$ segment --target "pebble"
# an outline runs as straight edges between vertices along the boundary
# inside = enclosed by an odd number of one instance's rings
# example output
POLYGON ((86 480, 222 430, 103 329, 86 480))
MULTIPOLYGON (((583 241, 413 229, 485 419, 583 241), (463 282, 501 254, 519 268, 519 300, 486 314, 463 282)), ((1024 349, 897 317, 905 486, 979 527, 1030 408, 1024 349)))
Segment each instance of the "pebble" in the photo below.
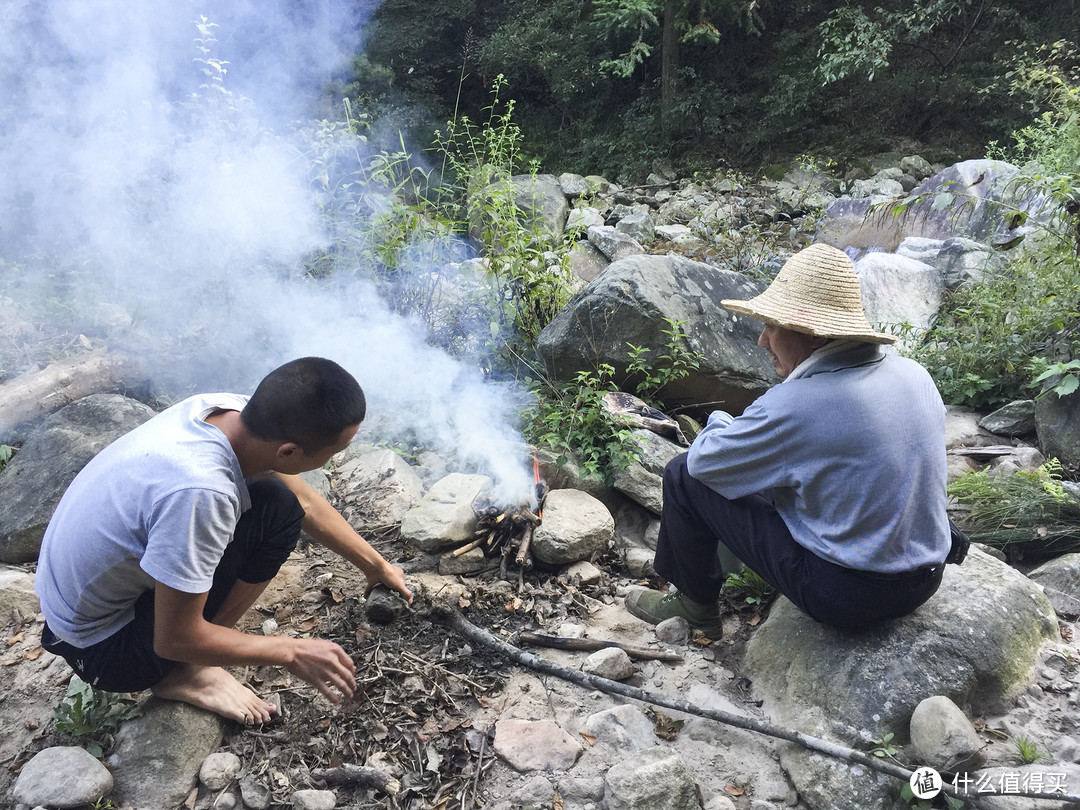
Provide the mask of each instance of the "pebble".
POLYGON ((676 645, 684 645, 689 641, 690 635, 690 627, 686 619, 680 616, 675 616, 660 622, 656 625, 655 632, 658 639, 666 643, 676 645))
POLYGON ((292 796, 292 803, 294 810, 333 810, 336 806, 336 796, 332 791, 326 790, 305 789, 294 792, 292 796))
POLYGON ((240 772, 242 765, 238 757, 230 752, 215 752, 206 757, 201 764, 199 772, 199 781, 203 786, 212 791, 222 790, 229 785, 240 772))
POLYGON ((591 654, 584 662, 581 667, 584 672, 611 680, 621 681, 633 676, 635 671, 633 663, 626 651, 616 648, 607 648, 591 654))

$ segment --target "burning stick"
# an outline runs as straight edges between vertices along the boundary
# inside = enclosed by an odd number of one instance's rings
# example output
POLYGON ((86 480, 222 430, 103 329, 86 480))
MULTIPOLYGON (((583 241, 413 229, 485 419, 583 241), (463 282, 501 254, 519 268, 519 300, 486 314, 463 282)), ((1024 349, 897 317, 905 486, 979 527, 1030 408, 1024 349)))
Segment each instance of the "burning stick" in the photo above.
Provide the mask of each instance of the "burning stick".
POLYGON ((524 568, 528 568, 532 566, 532 558, 530 552, 530 548, 534 530, 534 524, 531 522, 527 522, 524 528, 515 562, 520 566, 524 568))

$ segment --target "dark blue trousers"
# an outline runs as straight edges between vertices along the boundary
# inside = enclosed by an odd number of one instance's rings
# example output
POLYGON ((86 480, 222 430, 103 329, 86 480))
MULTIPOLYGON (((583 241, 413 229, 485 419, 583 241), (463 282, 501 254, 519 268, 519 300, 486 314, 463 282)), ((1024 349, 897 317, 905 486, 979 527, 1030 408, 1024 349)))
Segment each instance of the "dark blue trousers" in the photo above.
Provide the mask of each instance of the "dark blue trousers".
POLYGON ((829 625, 846 628, 864 628, 908 614, 932 596, 940 584, 944 564, 897 575, 872 573, 848 568, 820 558, 796 542, 778 512, 769 501, 759 495, 729 500, 690 476, 684 454, 670 461, 665 471, 663 489, 664 505, 654 566, 657 573, 696 602, 708 603, 717 600, 727 573, 720 558, 737 558, 812 618, 829 625))
MULTIPOLYGON (((216 570, 204 610, 206 620, 213 618, 236 582, 259 583, 272 579, 296 546, 304 513, 295 496, 280 480, 270 478, 248 484, 252 507, 242 514, 237 524, 232 542, 228 545, 216 570)), ((149 590, 137 600, 134 619, 105 640, 86 648, 78 648, 55 637, 46 624, 42 636, 42 647, 66 659, 78 676, 95 688, 113 692, 139 692, 157 684, 177 666, 178 662, 162 658, 154 652, 154 591, 149 590)))

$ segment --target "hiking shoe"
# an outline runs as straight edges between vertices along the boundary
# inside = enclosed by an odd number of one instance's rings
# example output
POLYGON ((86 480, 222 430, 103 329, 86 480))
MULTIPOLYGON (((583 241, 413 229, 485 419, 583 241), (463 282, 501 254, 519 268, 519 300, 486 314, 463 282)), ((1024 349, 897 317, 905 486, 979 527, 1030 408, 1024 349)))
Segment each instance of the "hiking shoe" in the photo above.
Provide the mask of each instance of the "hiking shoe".
POLYGON ((667 619, 678 616, 686 619, 691 628, 699 629, 710 639, 718 640, 722 639, 722 620, 717 603, 705 604, 693 601, 677 590, 666 594, 658 591, 642 588, 635 588, 629 592, 625 598, 625 606, 631 614, 651 624, 657 624, 667 619))

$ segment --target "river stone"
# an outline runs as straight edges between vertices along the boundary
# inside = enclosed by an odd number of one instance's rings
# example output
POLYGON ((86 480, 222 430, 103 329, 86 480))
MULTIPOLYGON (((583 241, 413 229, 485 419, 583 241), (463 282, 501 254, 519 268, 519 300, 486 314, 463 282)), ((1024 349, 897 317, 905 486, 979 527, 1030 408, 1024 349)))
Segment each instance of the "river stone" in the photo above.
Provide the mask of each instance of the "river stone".
POLYGON ((39 601, 34 588, 34 574, 21 568, 0 565, 0 616, 8 617, 16 620, 29 621, 39 612, 39 601))
POLYGON ((680 756, 674 751, 657 746, 642 752, 636 753, 612 766, 608 771, 605 778, 607 788, 605 797, 608 810, 701 810, 700 793, 690 770, 680 756))
POLYGON ((636 212, 621 218, 615 225, 616 230, 629 236, 641 245, 649 245, 655 240, 655 224, 651 215, 641 212, 636 212))
MULTIPOLYGON (((870 740, 892 732, 898 741, 906 737, 909 717, 922 699, 940 694, 977 712, 1000 713, 1029 684, 1042 641, 1057 636, 1057 620, 1050 602, 1034 582, 973 546, 963 566, 946 566, 942 585, 935 596, 909 616, 863 632, 838 630, 813 621, 782 597, 748 644, 744 666, 772 722, 864 750, 870 740)), ((781 760, 804 802, 815 810, 859 810, 886 805, 894 787, 890 780, 801 749, 785 749, 781 760)))
POLYGON ((1010 402, 987 415, 979 421, 979 425, 994 434, 1013 437, 1026 435, 1035 431, 1035 400, 1028 399, 1010 402))
POLYGON ((305 789, 294 792, 291 799, 292 806, 297 810, 333 810, 336 806, 336 796, 332 790, 305 789))
POLYGON ((613 262, 638 254, 645 253, 644 248, 632 237, 623 233, 612 226, 600 225, 594 225, 587 228, 587 235, 589 242, 599 249, 607 258, 613 262))
POLYGON ((656 743, 655 724, 636 705, 624 704, 592 714, 585 720, 584 731, 596 738, 597 742, 619 750, 642 750, 653 747, 656 743))
POLYGON ((892 254, 874 252, 862 257, 855 264, 860 286, 863 305, 868 320, 880 330, 888 332, 889 328, 906 323, 922 331, 931 326, 941 304, 944 286, 941 272, 929 264, 892 254))
POLYGON ((494 742, 495 752, 518 772, 561 770, 568 770, 573 767, 584 748, 576 739, 550 720, 535 721, 516 719, 501 719, 496 722, 496 732, 494 742))
POLYGON ((0 490, 5 494, 0 501, 0 562, 21 563, 36 560, 45 528, 62 495, 77 473, 103 448, 156 414, 151 408, 132 399, 114 394, 95 394, 76 401, 52 414, 30 434, 20 450, 0 473, 0 490))
POLYGON ((399 524, 405 515, 423 497, 423 485, 419 476, 403 458, 389 449, 381 448, 362 453, 336 469, 334 491, 343 504, 342 513, 354 528, 362 533, 376 528, 399 524))
POLYGON ((408 542, 425 551, 435 551, 473 539, 478 520, 472 504, 477 498, 491 489, 493 482, 488 476, 457 473, 451 473, 433 485, 424 497, 405 514, 401 522, 401 536, 408 542))
POLYGON ((589 191, 589 185, 585 177, 578 174, 566 172, 559 175, 558 179, 562 193, 567 197, 571 198, 579 196, 589 191))
POLYGON ((578 370, 606 362, 614 367, 616 380, 624 378, 629 360, 627 344, 649 349, 651 359, 666 353, 665 319, 683 322, 686 349, 701 356, 700 368, 665 389, 665 401, 673 404, 724 401, 726 411, 737 413, 779 379, 766 356, 756 344, 761 328, 760 322, 733 313, 720 305, 722 299, 747 299, 763 291, 765 282, 674 255, 634 256, 611 264, 601 275, 579 292, 539 335, 536 348, 549 375, 556 379, 571 380, 578 370))
POLYGON ((218 791, 227 787, 240 773, 242 766, 241 762, 237 756, 230 752, 214 752, 205 758, 199 770, 199 781, 206 788, 213 791, 218 791))
POLYGON ((1062 555, 1043 564, 1029 573, 1029 578, 1043 588, 1044 592, 1058 614, 1064 618, 1073 619, 1080 616, 1080 553, 1075 552, 1062 555))
POLYGON ((613 487, 656 515, 661 515, 663 503, 662 490, 664 469, 669 462, 682 453, 687 452, 685 448, 649 430, 643 429, 634 429, 632 434, 640 449, 640 459, 623 468, 614 469, 611 473, 613 487))
POLYGON ((143 808, 176 807, 184 801, 194 786, 202 761, 221 745, 224 720, 219 715, 183 703, 152 698, 144 706, 143 715, 125 723, 117 734, 117 748, 109 758, 115 782, 113 801, 116 806, 143 808))
POLYGON ((574 243, 569 255, 570 265, 575 277, 586 284, 597 278, 610 264, 610 260, 594 245, 590 241, 580 240, 574 243))
POLYGON ((603 678, 616 681, 623 681, 633 676, 635 672, 634 666, 629 656, 624 650, 616 648, 607 648, 596 651, 586 658, 581 667, 583 672, 603 678))
POLYGON ((982 750, 984 746, 970 721, 956 704, 947 697, 939 695, 927 698, 919 703, 910 720, 910 737, 918 757, 919 764, 929 766, 939 771, 969 770, 980 766, 984 760, 982 750))
POLYGON ((587 559, 607 546, 614 536, 614 521, 608 509, 596 498, 578 490, 562 489, 549 492, 544 502, 542 523, 535 529, 531 548, 536 559, 544 563, 560 565, 587 559))
POLYGON ((552 175, 543 174, 539 175, 517 175, 510 178, 511 182, 515 187, 515 204, 524 214, 527 226, 534 227, 551 244, 556 244, 562 237, 569 210, 569 205, 558 178, 552 175))
POLYGON ((1080 467, 1080 393, 1074 393, 1061 397, 1054 393, 1050 393, 1036 400, 1035 418, 1038 443, 1047 457, 1057 458, 1068 468, 1080 467))
POLYGON ((74 808, 93 804, 110 793, 113 788, 113 776, 103 764, 83 748, 72 746, 59 746, 42 750, 31 758, 22 768, 13 788, 13 794, 16 801, 29 807, 44 806, 52 808, 74 808))

